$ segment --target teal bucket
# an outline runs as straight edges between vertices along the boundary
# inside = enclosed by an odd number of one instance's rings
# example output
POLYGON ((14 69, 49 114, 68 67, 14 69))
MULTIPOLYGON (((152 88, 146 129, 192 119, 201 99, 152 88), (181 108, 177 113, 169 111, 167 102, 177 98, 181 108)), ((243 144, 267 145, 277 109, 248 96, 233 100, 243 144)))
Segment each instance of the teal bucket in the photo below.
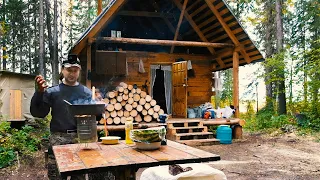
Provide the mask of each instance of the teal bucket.
POLYGON ((219 139, 221 144, 231 144, 232 142, 232 129, 227 125, 220 125, 217 129, 216 134, 217 132, 217 139, 219 139))

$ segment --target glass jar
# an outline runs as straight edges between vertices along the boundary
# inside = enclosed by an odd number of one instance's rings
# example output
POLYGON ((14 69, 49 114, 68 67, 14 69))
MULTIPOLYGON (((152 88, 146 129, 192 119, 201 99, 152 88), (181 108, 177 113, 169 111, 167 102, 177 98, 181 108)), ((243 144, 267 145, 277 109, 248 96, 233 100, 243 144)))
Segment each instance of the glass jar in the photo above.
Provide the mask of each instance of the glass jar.
POLYGON ((129 118, 126 119, 125 126, 125 140, 126 144, 133 144, 133 142, 130 136, 130 131, 133 130, 133 119, 129 117, 129 118))

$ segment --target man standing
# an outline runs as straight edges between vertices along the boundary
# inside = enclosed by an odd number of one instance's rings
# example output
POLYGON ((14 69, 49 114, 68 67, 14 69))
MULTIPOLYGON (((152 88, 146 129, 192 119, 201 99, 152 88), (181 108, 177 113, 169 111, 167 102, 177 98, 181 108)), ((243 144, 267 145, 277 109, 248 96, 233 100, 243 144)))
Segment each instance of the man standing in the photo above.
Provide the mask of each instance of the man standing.
MULTIPOLYGON (((52 152, 52 146, 57 145, 69 144, 76 143, 77 133, 77 126, 73 116, 68 113, 67 106, 63 100, 66 100, 72 103, 82 101, 90 101, 92 97, 92 93, 90 89, 80 84, 78 81, 81 69, 80 62, 76 55, 68 55, 68 59, 62 62, 62 73, 63 77, 62 82, 58 85, 46 89, 45 81, 41 75, 36 77, 36 91, 33 96, 31 102, 30 110, 31 114, 35 117, 43 118, 49 114, 51 108, 52 119, 50 123, 50 131, 49 144, 50 144, 48 152, 49 156, 48 165, 48 175, 49 179, 60 179, 55 160, 54 156, 52 152)), ((72 179, 84 179, 84 176, 78 177, 72 177, 72 179)))

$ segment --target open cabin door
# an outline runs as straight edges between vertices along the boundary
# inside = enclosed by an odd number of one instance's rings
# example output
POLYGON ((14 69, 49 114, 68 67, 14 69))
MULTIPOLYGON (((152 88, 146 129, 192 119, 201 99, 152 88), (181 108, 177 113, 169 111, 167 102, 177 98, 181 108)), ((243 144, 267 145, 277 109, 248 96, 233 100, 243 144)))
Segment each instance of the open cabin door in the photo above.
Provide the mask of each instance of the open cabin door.
POLYGON ((21 90, 10 90, 10 114, 9 116, 10 120, 22 120, 22 94, 21 90))
POLYGON ((173 117, 180 118, 187 118, 187 61, 185 61, 181 62, 173 63, 172 68, 172 84, 173 92, 172 96, 173 112, 173 117))

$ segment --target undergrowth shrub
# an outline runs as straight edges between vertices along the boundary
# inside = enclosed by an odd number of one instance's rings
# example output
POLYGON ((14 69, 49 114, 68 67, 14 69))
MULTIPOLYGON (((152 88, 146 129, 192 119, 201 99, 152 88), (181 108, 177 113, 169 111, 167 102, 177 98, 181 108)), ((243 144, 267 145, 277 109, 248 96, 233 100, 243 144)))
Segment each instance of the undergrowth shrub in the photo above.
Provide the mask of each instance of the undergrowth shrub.
POLYGON ((46 117, 48 118, 36 120, 35 126, 25 125, 20 130, 10 127, 10 123, 6 121, 0 121, 0 168, 3 168, 12 165, 17 158, 16 155, 24 157, 20 159, 27 159, 26 157, 32 156, 32 154, 40 149, 42 140, 48 137, 49 133, 48 124, 50 117, 46 117))

